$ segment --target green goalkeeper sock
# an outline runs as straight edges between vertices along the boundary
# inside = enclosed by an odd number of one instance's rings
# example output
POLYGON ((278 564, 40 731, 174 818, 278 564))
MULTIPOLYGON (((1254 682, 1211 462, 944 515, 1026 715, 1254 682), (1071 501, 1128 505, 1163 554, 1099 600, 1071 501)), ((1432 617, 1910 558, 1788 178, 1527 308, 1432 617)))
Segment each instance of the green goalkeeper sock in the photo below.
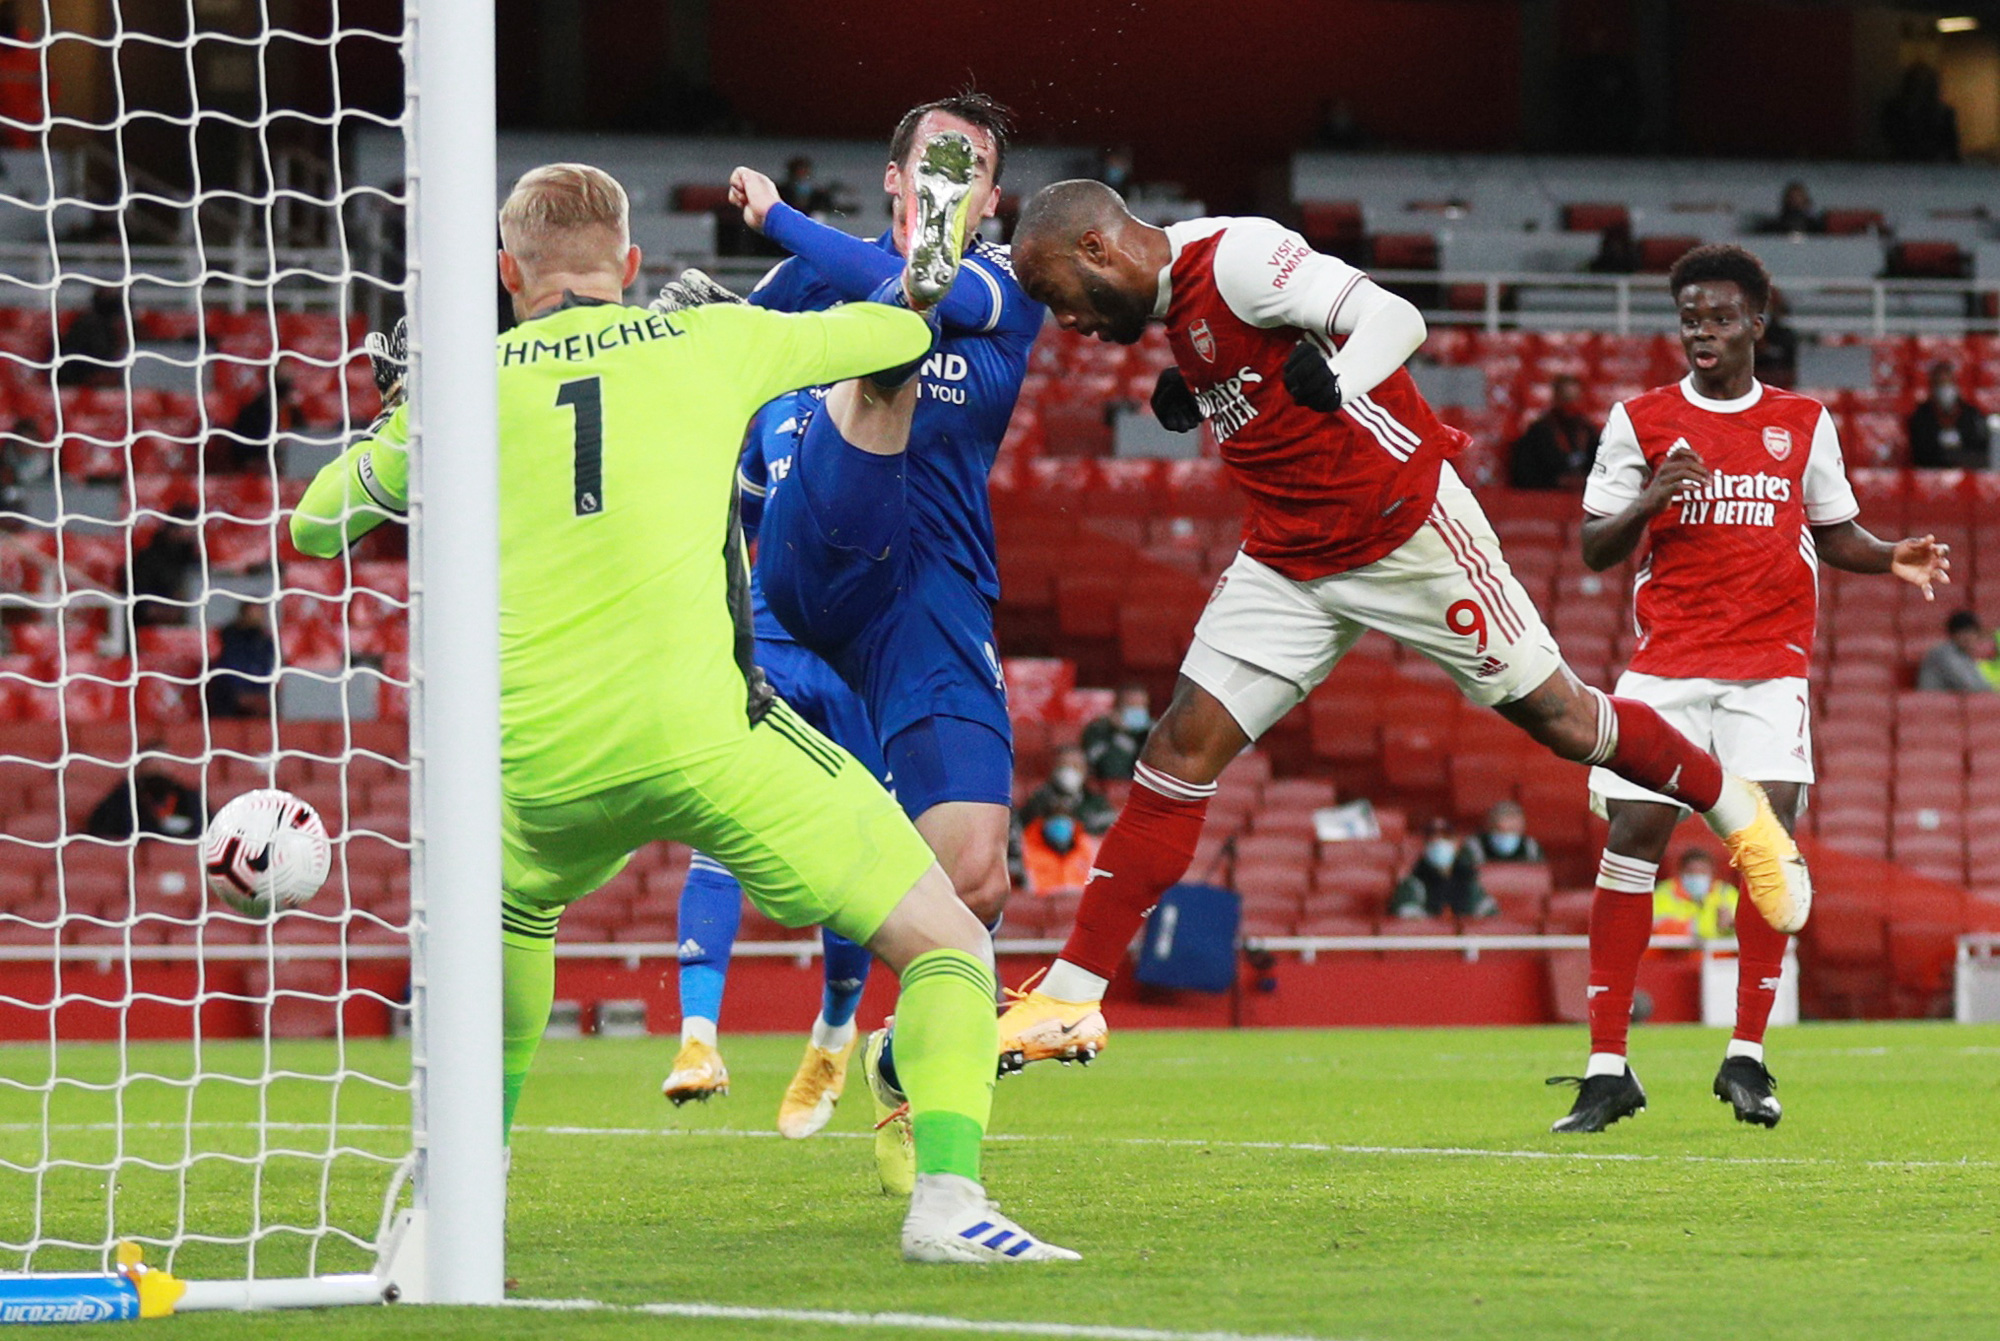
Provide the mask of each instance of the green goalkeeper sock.
MULTIPOLYGON (((516 1107, 550 1015, 554 993, 553 916, 531 913, 538 933, 542 922, 549 924, 547 934, 532 934, 511 928, 503 931, 503 1133, 511 1133, 516 1107)), ((517 924, 524 911, 507 904, 502 908, 505 921, 517 924)))
POLYGON ((980 1148, 988 1122, 995 1079, 998 1036, 994 1005, 996 985, 992 971, 978 958, 959 950, 939 949, 915 957, 902 974, 895 1029, 896 1073, 910 1104, 918 1174, 952 1174, 980 1180, 980 1148))

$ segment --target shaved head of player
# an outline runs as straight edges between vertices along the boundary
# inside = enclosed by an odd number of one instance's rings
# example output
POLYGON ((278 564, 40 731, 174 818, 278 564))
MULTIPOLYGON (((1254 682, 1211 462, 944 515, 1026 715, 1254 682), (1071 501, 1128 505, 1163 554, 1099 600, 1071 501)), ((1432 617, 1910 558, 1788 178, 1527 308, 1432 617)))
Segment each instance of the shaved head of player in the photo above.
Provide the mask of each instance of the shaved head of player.
POLYGON ((1097 180, 1079 179, 1055 183, 1035 195, 1022 210, 1011 246, 1017 275, 1030 296, 1047 306, 1061 328, 1110 342, 1136 344, 1155 311, 1161 269, 1172 261, 1171 248, 1164 231, 1134 218, 1117 192, 1097 180))
POLYGON ((536 168, 520 178, 500 213, 499 271, 517 320, 525 320, 561 303, 565 294, 617 303, 636 278, 642 254, 629 240, 629 203, 625 191, 609 174, 588 165, 561 163, 536 168))
POLYGON ((1733 400, 1750 393, 1754 375, 1755 346, 1764 333, 1770 293, 1769 276, 1754 256, 1738 248, 1713 247, 1696 249, 1677 263, 1669 278, 1678 311, 1680 337, 1697 391, 1714 400, 1733 400))

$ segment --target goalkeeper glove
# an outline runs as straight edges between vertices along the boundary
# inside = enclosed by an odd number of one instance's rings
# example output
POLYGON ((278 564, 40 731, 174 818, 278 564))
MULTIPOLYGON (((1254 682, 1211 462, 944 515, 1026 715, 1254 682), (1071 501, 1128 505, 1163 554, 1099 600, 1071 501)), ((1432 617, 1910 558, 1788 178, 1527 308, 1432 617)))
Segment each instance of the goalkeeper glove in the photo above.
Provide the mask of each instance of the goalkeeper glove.
POLYGON ((1151 397, 1151 408, 1161 426, 1171 432, 1184 433, 1197 428, 1203 420, 1203 414, 1192 392, 1178 368, 1169 366, 1161 372, 1151 397))
POLYGON ((1332 369, 1318 346, 1310 340, 1301 340, 1287 358, 1283 370, 1283 382, 1289 394, 1300 405, 1328 414, 1339 412, 1343 401, 1338 375, 1332 369))
POLYGON ((746 300, 699 269, 690 268, 683 271, 678 278, 662 286, 657 297, 649 306, 652 310, 668 314, 694 307, 719 303, 741 304, 746 300))
POLYGON ((369 332, 364 339, 363 350, 369 359, 373 376, 382 404, 383 415, 393 411, 407 397, 405 381, 408 363, 407 342, 407 317, 400 317, 389 333, 369 332))

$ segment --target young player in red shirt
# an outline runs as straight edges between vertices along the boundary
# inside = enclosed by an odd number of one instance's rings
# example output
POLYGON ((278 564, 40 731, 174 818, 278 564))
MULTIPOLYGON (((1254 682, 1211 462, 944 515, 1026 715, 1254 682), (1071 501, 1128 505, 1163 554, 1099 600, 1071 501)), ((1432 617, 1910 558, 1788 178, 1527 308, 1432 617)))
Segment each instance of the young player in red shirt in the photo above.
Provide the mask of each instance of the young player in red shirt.
POLYGON ((1146 913, 1189 865, 1220 771, 1322 681, 1365 629, 1379 629, 1437 661, 1472 700, 1495 708, 1561 757, 1608 768, 1680 798, 1706 817, 1743 863, 1748 892, 1789 925, 1803 922, 1811 891, 1803 861, 1759 790, 1724 771, 1643 703, 1610 698, 1577 682, 1504 558, 1490 525, 1446 461, 1466 439, 1438 421, 1402 366, 1427 334, 1417 309, 1268 219, 1206 219, 1159 229, 1133 219, 1116 193, 1098 182, 1072 181, 1046 187, 1024 207, 1013 241, 1017 277, 1065 328, 1126 344, 1138 341, 1148 321, 1164 321, 1177 365, 1162 374, 1152 401, 1163 425, 1185 432, 1206 418, 1249 505, 1243 546, 1199 620, 1174 699, 1145 745, 1128 805, 1101 845, 1072 936, 1038 989, 1021 996, 1000 1022, 1003 1069, 1046 1058, 1090 1058, 1105 1042, 1101 997, 1146 913))
MULTIPOLYGON (((1892 573, 1932 594, 1932 584, 1948 582, 1947 548, 1928 536, 1888 544, 1861 527, 1829 411, 1811 398, 1763 385, 1753 377, 1754 347, 1764 327, 1771 281, 1759 259, 1739 246, 1712 244, 1687 253, 1670 273, 1690 375, 1617 405, 1609 417, 1584 498, 1583 556, 1598 571, 1621 563, 1647 540, 1651 549, 1634 585, 1638 647, 1615 692, 1651 706, 1732 772, 1758 780, 1784 825, 1792 827, 1812 769, 1807 676, 1816 618, 1818 563, 1857 573, 1892 573)), ((1590 1058, 1577 1093, 1572 1111, 1553 1125, 1557 1132, 1591 1132, 1644 1108, 1646 1095, 1624 1057, 1637 968, 1649 942, 1655 875, 1684 809, 1681 802, 1600 768, 1590 776, 1594 799, 1611 821, 1592 912, 1589 986, 1590 1058)), ((1738 909, 1738 1021, 1713 1089, 1743 1121, 1774 1127, 1782 1114, 1762 1047, 1788 938, 1757 907, 1738 909)))

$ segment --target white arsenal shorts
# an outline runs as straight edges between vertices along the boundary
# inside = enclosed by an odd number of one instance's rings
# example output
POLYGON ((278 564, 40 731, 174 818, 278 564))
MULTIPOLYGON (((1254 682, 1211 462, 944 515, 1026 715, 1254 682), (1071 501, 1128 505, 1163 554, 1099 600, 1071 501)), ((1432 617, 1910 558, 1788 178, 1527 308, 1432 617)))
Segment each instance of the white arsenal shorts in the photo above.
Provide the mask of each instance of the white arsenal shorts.
POLYGON ((1221 701, 1249 737, 1256 740, 1325 678, 1365 630, 1374 629, 1424 654, 1443 667, 1471 700, 1486 707, 1523 698, 1547 680, 1562 663, 1555 641, 1501 554, 1499 542, 1476 500, 1447 463, 1442 469, 1435 507, 1423 526, 1397 550, 1372 564, 1322 578, 1294 582, 1242 552, 1232 561, 1198 623, 1181 672, 1221 701))
MULTIPOLYGON (((1743 681, 1659 677, 1627 671, 1619 678, 1613 694, 1647 703, 1697 747, 1713 754, 1725 770, 1748 780, 1810 784, 1814 781, 1808 699, 1808 681, 1802 677, 1743 681)), ((1640 800, 1675 806, 1681 803, 1636 785, 1601 767, 1591 769, 1592 808, 1602 815, 1605 800, 1640 800)))

